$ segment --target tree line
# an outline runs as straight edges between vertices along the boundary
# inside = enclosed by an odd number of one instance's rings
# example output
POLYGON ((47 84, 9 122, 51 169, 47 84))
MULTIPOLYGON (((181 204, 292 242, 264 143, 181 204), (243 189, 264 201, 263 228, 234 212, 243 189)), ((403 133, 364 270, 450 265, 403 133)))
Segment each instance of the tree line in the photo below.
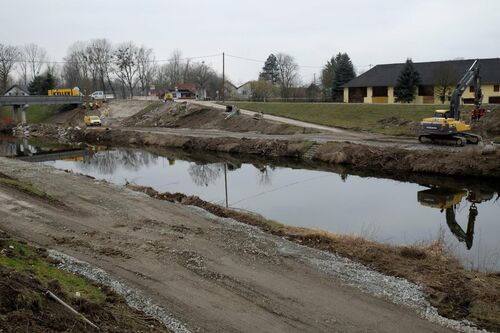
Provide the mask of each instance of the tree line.
MULTIPOLYGON (((29 88, 32 94, 47 94, 47 90, 56 87, 79 87, 83 93, 88 94, 98 89, 126 98, 136 95, 148 95, 153 92, 159 93, 183 83, 191 83, 206 91, 207 96, 215 97, 223 85, 222 78, 215 70, 203 62, 193 62, 189 58, 183 59, 181 51, 175 50, 166 63, 161 64, 156 61, 153 49, 143 46, 137 46, 132 41, 114 45, 108 39, 95 39, 87 41, 77 41, 70 46, 62 62, 51 62, 45 49, 35 44, 30 44, 19 47, 0 43, 0 92, 4 91, 12 84, 16 83, 29 88)), ((347 53, 340 53, 328 60, 322 71, 318 84, 314 82, 304 85, 300 81, 299 66, 291 55, 284 53, 270 54, 257 78, 251 82, 252 97, 256 99, 307 97, 313 99, 322 98, 337 101, 342 101, 342 90, 341 85, 355 77, 354 67, 347 53)), ((225 85, 225 96, 232 97, 236 92, 229 85, 225 85)))
POLYGON ((87 94, 97 90, 105 91, 123 97, 131 97, 135 95, 148 95, 152 92, 162 92, 183 83, 194 83, 198 88, 206 90, 208 96, 215 96, 217 91, 222 87, 222 78, 209 66, 203 62, 194 62, 189 59, 183 59, 181 51, 177 50, 173 52, 169 60, 165 64, 160 64, 156 61, 153 49, 143 46, 138 46, 131 42, 114 45, 107 39, 94 39, 89 41, 78 41, 70 46, 62 63, 51 62, 44 49, 35 44, 31 44, 20 47, 9 45, 0 44, 0 92, 5 91, 11 84, 16 83, 29 88, 32 93, 39 94, 47 94, 47 90, 56 87, 79 87, 81 91, 87 94))
MULTIPOLYGON (((99 89, 124 98, 136 95, 146 96, 152 93, 161 93, 182 83, 190 83, 205 91, 207 95, 214 98, 223 85, 223 79, 215 70, 203 62, 194 62, 188 58, 184 59, 180 50, 173 51, 167 62, 160 64, 156 59, 153 49, 143 46, 138 46, 131 42, 112 44, 108 39, 95 39, 87 41, 77 41, 69 47, 66 55, 61 63, 51 62, 45 49, 35 44, 30 44, 18 47, 0 43, 0 94, 15 82, 26 87, 34 94, 47 94, 47 90, 56 87, 79 87, 85 95, 99 89)), ((250 96, 244 97, 264 101, 278 98, 283 99, 317 100, 343 102, 343 85, 356 77, 356 71, 348 54, 340 52, 330 58, 322 68, 318 82, 302 83, 299 74, 299 66, 293 56, 285 53, 269 54, 256 80, 250 81, 250 96)), ((403 67, 394 90, 396 102, 410 102, 414 99, 421 80, 410 58, 403 67)), ((456 77, 451 68, 442 67, 435 75, 435 93, 442 102, 446 100, 456 82, 456 77)), ((238 97, 238 93, 228 84, 224 84, 225 97, 238 97)))
POLYGON ((321 75, 319 79, 320 84, 313 82, 307 85, 301 85, 298 72, 299 66, 291 55, 283 53, 270 54, 265 62, 257 80, 250 82, 252 94, 251 98, 257 100, 267 100, 278 97, 284 99, 296 98, 308 100, 319 100, 341 102, 343 99, 343 90, 342 85, 355 78, 356 74, 353 64, 347 53, 339 53, 328 60, 322 69, 321 75))

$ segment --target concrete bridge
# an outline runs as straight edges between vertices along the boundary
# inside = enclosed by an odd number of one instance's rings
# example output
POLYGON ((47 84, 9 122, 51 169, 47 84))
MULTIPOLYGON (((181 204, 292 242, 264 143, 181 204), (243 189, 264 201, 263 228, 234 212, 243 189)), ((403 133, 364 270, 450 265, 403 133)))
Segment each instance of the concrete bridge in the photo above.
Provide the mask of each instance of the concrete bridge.
POLYGON ((34 95, 32 96, 0 96, 0 106, 13 106, 14 110, 14 115, 17 120, 26 123, 26 107, 31 104, 46 104, 44 105, 70 104, 79 105, 84 103, 84 96, 48 96, 34 95))

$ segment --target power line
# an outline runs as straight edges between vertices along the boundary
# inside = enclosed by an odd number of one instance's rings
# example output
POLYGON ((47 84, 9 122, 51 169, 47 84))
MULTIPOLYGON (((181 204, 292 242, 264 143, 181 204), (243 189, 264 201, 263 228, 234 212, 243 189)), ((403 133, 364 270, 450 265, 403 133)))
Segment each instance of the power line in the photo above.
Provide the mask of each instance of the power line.
MULTIPOLYGON (((50 64, 64 64, 69 63, 78 64, 78 61, 66 61, 68 60, 56 61, 44 60, 40 61, 36 60, 14 59, 9 59, 1 58, 0 61, 9 61, 19 63, 27 63, 50 64)), ((187 57, 176 59, 151 59, 146 62, 157 63, 179 61, 186 61, 195 59, 210 58, 222 56, 222 52, 217 54, 205 55, 203 56, 187 57)), ((104 62, 106 65, 112 62, 104 62)))
MULTIPOLYGON (((250 58, 233 55, 226 54, 226 56, 233 58, 254 62, 265 63, 265 60, 261 60, 250 58)), ((312 68, 316 69, 323 68, 323 66, 315 66, 303 65, 299 65, 299 67, 304 68, 312 68)))

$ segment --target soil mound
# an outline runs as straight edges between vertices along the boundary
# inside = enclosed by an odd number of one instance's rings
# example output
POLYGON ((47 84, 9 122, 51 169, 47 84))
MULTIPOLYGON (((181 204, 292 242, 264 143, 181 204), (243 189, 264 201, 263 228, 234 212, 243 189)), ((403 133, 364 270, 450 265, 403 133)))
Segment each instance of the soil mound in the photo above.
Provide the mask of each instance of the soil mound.
POLYGON ((477 123, 473 124, 473 129, 481 134, 483 137, 492 139, 496 138, 500 139, 500 106, 491 108, 491 112, 486 113, 477 123))
POLYGON ((99 327, 101 332, 146 332, 165 333, 169 332, 161 323, 139 312, 128 307, 125 300, 105 286, 99 286, 70 273, 59 271, 56 267, 56 263, 51 260, 43 249, 38 249, 12 240, 0 230, 0 332, 95 332, 99 331, 89 325, 52 298, 47 296, 46 291, 50 290, 70 306, 99 327), (74 287, 81 291, 81 296, 67 290, 74 287))
POLYGON ((158 103, 152 104, 136 114, 123 121, 121 125, 135 127, 159 127, 182 128, 211 129, 218 129, 236 132, 255 132, 265 134, 290 134, 311 132, 311 130, 295 126, 277 123, 262 119, 258 120, 248 116, 242 115, 237 115, 227 118, 228 114, 221 110, 197 105, 191 104, 185 103, 158 103))

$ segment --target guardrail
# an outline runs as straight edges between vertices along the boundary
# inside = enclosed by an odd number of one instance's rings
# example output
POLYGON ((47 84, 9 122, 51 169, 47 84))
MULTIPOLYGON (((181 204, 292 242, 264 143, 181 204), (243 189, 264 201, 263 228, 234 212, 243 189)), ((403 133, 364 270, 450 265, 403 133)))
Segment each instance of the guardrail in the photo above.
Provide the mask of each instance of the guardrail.
POLYGON ((29 104, 84 104, 84 96, 41 96, 37 95, 35 96, 0 96, 0 106, 21 106, 29 104))

